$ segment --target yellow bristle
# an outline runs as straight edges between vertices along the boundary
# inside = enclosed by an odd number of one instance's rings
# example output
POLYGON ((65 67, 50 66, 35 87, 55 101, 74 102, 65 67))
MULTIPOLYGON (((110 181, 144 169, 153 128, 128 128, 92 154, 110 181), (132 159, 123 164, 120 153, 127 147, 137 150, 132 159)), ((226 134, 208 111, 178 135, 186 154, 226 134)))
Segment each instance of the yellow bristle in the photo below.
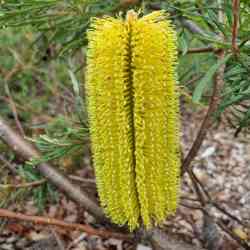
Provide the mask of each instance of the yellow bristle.
POLYGON ((139 226, 141 221, 148 228, 154 224, 162 222, 169 214, 174 213, 177 205, 179 186, 179 170, 180 166, 179 143, 179 129, 178 96, 176 89, 176 70, 177 54, 175 33, 164 12, 160 11, 154 12, 138 20, 136 12, 129 11, 125 20, 108 17, 93 20, 91 28, 88 32, 89 46, 87 60, 87 81, 86 85, 93 155, 98 191, 102 205, 108 215, 115 223, 122 224, 128 223, 131 230, 139 226))

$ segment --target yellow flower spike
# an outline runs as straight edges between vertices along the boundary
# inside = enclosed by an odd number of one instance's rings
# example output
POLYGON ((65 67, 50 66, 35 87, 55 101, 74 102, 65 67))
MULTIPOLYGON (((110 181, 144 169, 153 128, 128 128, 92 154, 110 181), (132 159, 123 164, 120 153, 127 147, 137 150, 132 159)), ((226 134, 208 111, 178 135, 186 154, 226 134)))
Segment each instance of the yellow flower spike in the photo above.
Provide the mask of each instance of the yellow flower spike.
POLYGON ((122 224, 127 223, 132 231, 142 223, 148 228, 163 221, 168 215, 175 212, 178 200, 180 159, 179 152, 179 118, 178 95, 176 91, 176 70, 177 54, 175 33, 164 12, 157 11, 138 19, 137 14, 130 10, 125 21, 120 18, 107 17, 93 20, 91 27, 88 32, 89 46, 87 57, 87 81, 86 85, 93 155, 98 191, 101 203, 107 214, 115 223, 122 224))

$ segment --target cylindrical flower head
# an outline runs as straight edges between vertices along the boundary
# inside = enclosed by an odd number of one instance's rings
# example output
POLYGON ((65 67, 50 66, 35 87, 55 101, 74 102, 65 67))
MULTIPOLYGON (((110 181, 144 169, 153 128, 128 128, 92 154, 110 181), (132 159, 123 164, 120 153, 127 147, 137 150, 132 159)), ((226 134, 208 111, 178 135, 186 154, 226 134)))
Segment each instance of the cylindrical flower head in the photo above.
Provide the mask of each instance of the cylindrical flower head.
POLYGON ((161 11, 157 11, 138 19, 135 12, 129 11, 125 20, 108 17, 94 19, 88 34, 89 45, 87 57, 87 80, 86 85, 93 157, 98 191, 101 203, 106 213, 115 223, 122 224, 127 223, 132 231, 142 223, 148 228, 163 221, 168 215, 175 212, 178 200, 180 159, 179 150, 179 126, 178 97, 176 83, 176 68, 177 54, 175 33, 170 22, 166 18, 166 14, 161 11))

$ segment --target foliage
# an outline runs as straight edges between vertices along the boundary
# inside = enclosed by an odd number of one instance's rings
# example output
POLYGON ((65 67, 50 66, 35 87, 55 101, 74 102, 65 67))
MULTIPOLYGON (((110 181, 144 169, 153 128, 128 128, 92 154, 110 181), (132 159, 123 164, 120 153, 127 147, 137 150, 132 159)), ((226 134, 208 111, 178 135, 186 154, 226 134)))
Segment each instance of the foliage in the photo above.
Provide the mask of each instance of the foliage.
MULTIPOLYGON (((58 194, 54 188, 49 182, 45 182, 44 184, 39 185, 36 187, 31 187, 31 193, 34 201, 38 209, 42 211, 47 203, 48 202, 55 202, 57 199, 58 194)), ((37 170, 34 168, 26 164, 18 169, 19 173, 19 175, 23 178, 26 183, 30 183, 41 180, 42 178, 41 174, 39 174, 37 170)), ((28 187, 28 190, 24 188, 19 188, 19 192, 23 190, 26 194, 26 195, 30 193, 28 187)))
POLYGON ((89 24, 89 20, 91 16, 101 15, 105 13, 111 12, 117 7, 117 1, 106 1, 104 5, 104 1, 77 0, 73 1, 51 0, 42 1, 36 0, 26 0, 22 2, 15 0, 9 0, 2 3, 0 9, 0 24, 2 28, 11 27, 21 27, 25 25, 31 25, 36 31, 40 31, 47 36, 47 46, 55 43, 59 45, 58 54, 61 55, 65 53, 65 51, 70 52, 81 47, 86 44, 85 32, 89 24))
POLYGON ((0 185, 0 196, 1 198, 0 207, 7 207, 11 204, 14 203, 18 204, 22 204, 25 199, 31 194, 35 203, 39 210, 43 210, 43 209, 48 201, 53 202, 57 200, 57 193, 54 188, 51 184, 47 182, 43 182, 39 185, 34 186, 30 185, 31 186, 26 186, 27 183, 31 184, 35 182, 40 181, 43 179, 36 169, 26 164, 24 165, 18 165, 18 174, 24 184, 25 185, 20 184, 20 186, 15 186, 10 178, 6 174, 5 180, 2 179, 3 184, 0 185))
POLYGON ((49 124, 46 129, 45 134, 39 136, 38 138, 32 139, 43 154, 40 158, 36 159, 32 159, 29 163, 34 166, 40 163, 57 159, 61 157, 65 157, 71 155, 75 153, 79 154, 83 153, 84 144, 84 140, 88 134, 88 129, 83 126, 83 124, 78 124, 78 127, 73 127, 77 124, 72 124, 72 122, 68 121, 63 117, 59 116, 53 123, 49 124))
POLYGON ((244 128, 249 127, 250 123, 250 87, 249 83, 250 65, 250 57, 245 54, 241 54, 239 57, 231 59, 227 67, 225 75, 226 82, 223 94, 223 98, 218 111, 219 114, 226 110, 230 110, 228 118, 229 123, 236 129, 235 134, 236 136, 244 128))

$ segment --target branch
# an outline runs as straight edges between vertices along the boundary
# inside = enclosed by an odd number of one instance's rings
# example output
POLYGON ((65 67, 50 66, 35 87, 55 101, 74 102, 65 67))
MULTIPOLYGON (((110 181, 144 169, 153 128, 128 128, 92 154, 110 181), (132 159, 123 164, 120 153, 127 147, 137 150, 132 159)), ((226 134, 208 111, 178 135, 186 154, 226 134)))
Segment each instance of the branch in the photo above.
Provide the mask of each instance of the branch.
MULTIPOLYGON (((207 112, 196 137, 191 148, 183 162, 182 167, 182 174, 186 171, 197 154, 200 148, 209 128, 210 128, 213 122, 212 115, 216 110, 218 106, 220 99, 220 94, 224 84, 224 76, 225 64, 222 64, 217 71, 214 78, 213 90, 212 95, 210 99, 209 106, 207 112)), ((218 54, 218 59, 221 60, 225 57, 225 51, 221 49, 221 50, 218 51, 217 56, 218 54)), ((220 10, 218 14, 218 18, 220 22, 224 22, 224 15, 222 11, 220 10)), ((220 33, 220 36, 218 36, 219 41, 220 40, 225 40, 223 33, 220 33)), ((219 4, 221 8, 221 4, 219 3, 219 4)))
POLYGON ((17 213, 3 209, 0 208, 0 217, 4 218, 15 219, 24 221, 28 221, 36 224, 47 225, 52 225, 61 227, 65 228, 69 230, 79 230, 84 232, 88 234, 89 235, 94 235, 99 236, 105 238, 114 238, 122 240, 130 241, 134 238, 130 235, 129 235, 113 232, 105 230, 92 228, 91 226, 87 225, 79 224, 75 223, 71 223, 63 221, 49 217, 35 216, 26 215, 19 213, 17 213))
POLYGON ((182 17, 179 19, 182 25, 192 33, 193 33, 203 36, 207 37, 207 33, 197 25, 193 22, 190 20, 188 20, 183 17, 182 17))
POLYGON ((41 185, 45 183, 46 183, 47 180, 46 179, 42 179, 40 180, 28 183, 24 183, 13 185, 15 184, 0 184, 0 190, 1 188, 3 189, 7 189, 12 188, 16 189, 21 188, 27 188, 36 187, 41 185))
MULTIPOLYGON (((57 187, 61 190, 73 200, 83 207, 98 220, 101 222, 108 222, 108 220, 105 216, 102 209, 94 202, 90 199, 88 197, 79 187, 73 184, 62 174, 57 170, 47 163, 42 163, 37 166, 37 168, 41 174, 45 176, 49 180, 57 187)), ((19 135, 0 117, 0 139, 6 143, 15 153, 21 157, 26 160, 30 160, 33 158, 39 157, 40 155, 36 149, 32 145, 27 142, 19 135)))
POLYGON ((238 0, 233 0, 233 18, 232 35, 232 49, 235 54, 239 52, 239 49, 237 43, 238 30, 239 22, 239 9, 240 1, 238 0))
POLYGON ((14 165, 6 159, 5 158, 3 155, 0 155, 0 162, 3 162, 3 167, 7 167, 13 174, 17 174, 18 172, 16 166, 14 165))
POLYGON ((221 243, 220 241, 221 235, 218 229, 217 225, 227 234, 241 246, 245 249, 250 249, 249 244, 232 230, 228 226, 224 225, 223 220, 219 218, 215 217, 211 209, 213 207, 217 209, 224 215, 236 222, 242 226, 247 229, 247 225, 238 218, 222 207, 213 200, 209 192, 205 188, 202 183, 195 175, 192 170, 193 169, 188 168, 187 170, 193 184, 195 193, 197 194, 198 200, 190 200, 196 203, 190 206, 189 204, 180 204, 193 209, 198 209, 202 211, 204 216, 203 231, 203 237, 202 237, 206 247, 209 249, 218 249, 221 243), (200 202, 201 206, 197 206, 196 204, 197 201, 200 202))
POLYGON ((76 182, 80 183, 80 185, 85 187, 90 188, 94 190, 96 190, 96 181, 94 179, 86 178, 81 177, 73 175, 70 175, 67 177, 73 181, 77 181, 76 182))
POLYGON ((188 49, 187 54, 201 53, 212 52, 216 53, 220 51, 220 49, 217 49, 211 46, 207 46, 209 47, 199 48, 192 48, 188 49))
POLYGON ((243 249, 250 250, 250 246, 248 242, 245 240, 241 238, 225 226, 223 222, 221 221, 223 220, 215 220, 215 222, 223 231, 224 232, 238 243, 242 248, 243 249))
MULTIPOLYGON (((224 82, 224 73, 225 65, 222 65, 218 70, 215 76, 212 96, 211 96, 208 110, 202 123, 198 133, 194 142, 191 148, 183 162, 182 169, 183 173, 185 172, 197 154, 207 133, 208 130, 213 122, 212 115, 216 110, 219 103, 219 98, 221 89, 222 89, 224 82)), ((220 51, 218 56, 220 60, 225 56, 225 52, 224 51, 220 51)))
POLYGON ((25 136, 25 133, 23 128, 19 119, 19 114, 18 116, 16 105, 13 99, 7 86, 9 85, 6 85, 6 87, 8 90, 8 97, 9 101, 8 102, 13 115, 14 119, 16 123, 16 126, 22 136, 25 136))

